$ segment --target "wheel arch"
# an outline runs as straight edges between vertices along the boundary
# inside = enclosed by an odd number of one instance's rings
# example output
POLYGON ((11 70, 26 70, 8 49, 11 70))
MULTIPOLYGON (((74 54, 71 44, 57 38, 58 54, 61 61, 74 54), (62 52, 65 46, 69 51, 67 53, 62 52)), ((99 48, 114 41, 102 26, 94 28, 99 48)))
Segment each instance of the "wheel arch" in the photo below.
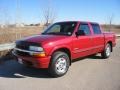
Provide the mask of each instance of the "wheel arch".
POLYGON ((61 47, 59 48, 55 48, 51 53, 51 57, 53 54, 54 53, 58 51, 61 51, 66 53, 67 54, 68 54, 70 61, 70 66, 71 64, 72 58, 71 53, 69 48, 65 47, 61 47))

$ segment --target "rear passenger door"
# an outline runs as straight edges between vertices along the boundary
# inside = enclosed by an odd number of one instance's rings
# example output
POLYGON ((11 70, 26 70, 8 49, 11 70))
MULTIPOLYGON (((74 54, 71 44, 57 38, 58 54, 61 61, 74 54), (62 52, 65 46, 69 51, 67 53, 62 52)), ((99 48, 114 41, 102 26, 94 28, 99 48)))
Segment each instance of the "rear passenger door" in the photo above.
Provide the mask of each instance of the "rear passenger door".
POLYGON ((92 36, 93 42, 93 52, 96 52, 94 53, 102 51, 104 47, 104 36, 101 31, 99 24, 91 24, 91 25, 93 32, 93 38, 92 36))

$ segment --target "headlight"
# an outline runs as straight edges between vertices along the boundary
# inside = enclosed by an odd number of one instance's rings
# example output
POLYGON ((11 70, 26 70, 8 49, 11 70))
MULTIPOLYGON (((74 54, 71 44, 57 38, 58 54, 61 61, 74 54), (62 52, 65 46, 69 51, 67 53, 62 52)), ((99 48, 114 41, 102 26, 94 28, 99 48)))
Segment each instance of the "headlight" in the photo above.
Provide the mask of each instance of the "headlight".
POLYGON ((43 48, 41 47, 33 46, 29 46, 29 50, 31 51, 35 51, 42 52, 43 50, 43 48))

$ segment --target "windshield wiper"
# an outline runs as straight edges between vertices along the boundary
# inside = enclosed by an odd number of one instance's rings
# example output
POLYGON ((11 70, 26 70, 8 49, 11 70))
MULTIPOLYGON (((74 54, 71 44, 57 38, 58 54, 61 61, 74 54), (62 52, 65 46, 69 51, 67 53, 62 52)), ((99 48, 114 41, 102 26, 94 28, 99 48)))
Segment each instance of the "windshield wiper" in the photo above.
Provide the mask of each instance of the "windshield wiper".
POLYGON ((59 33, 54 32, 51 32, 47 33, 42 33, 43 35, 48 34, 52 34, 59 35, 59 33))

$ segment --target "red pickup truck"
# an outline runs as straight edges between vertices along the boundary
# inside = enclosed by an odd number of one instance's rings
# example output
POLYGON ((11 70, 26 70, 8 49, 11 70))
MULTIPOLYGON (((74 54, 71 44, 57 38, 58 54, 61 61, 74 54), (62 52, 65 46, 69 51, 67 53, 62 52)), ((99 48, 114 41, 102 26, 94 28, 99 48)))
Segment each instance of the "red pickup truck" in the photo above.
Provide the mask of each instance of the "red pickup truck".
POLYGON ((99 24, 91 22, 73 21, 68 21, 64 22, 58 22, 52 25, 45 30, 42 34, 36 35, 29 37, 25 38, 21 40, 16 41, 16 46, 13 51, 14 56, 17 57, 17 61, 22 64, 29 66, 31 66, 37 68, 48 68, 48 70, 52 76, 57 77, 64 75, 68 71, 69 67, 71 64, 71 62, 77 58, 84 57, 89 55, 93 55, 99 53, 101 53, 101 56, 104 58, 108 58, 113 50, 113 48, 116 44, 116 40, 115 39, 116 37, 114 33, 107 33, 102 31, 99 25, 99 24))

